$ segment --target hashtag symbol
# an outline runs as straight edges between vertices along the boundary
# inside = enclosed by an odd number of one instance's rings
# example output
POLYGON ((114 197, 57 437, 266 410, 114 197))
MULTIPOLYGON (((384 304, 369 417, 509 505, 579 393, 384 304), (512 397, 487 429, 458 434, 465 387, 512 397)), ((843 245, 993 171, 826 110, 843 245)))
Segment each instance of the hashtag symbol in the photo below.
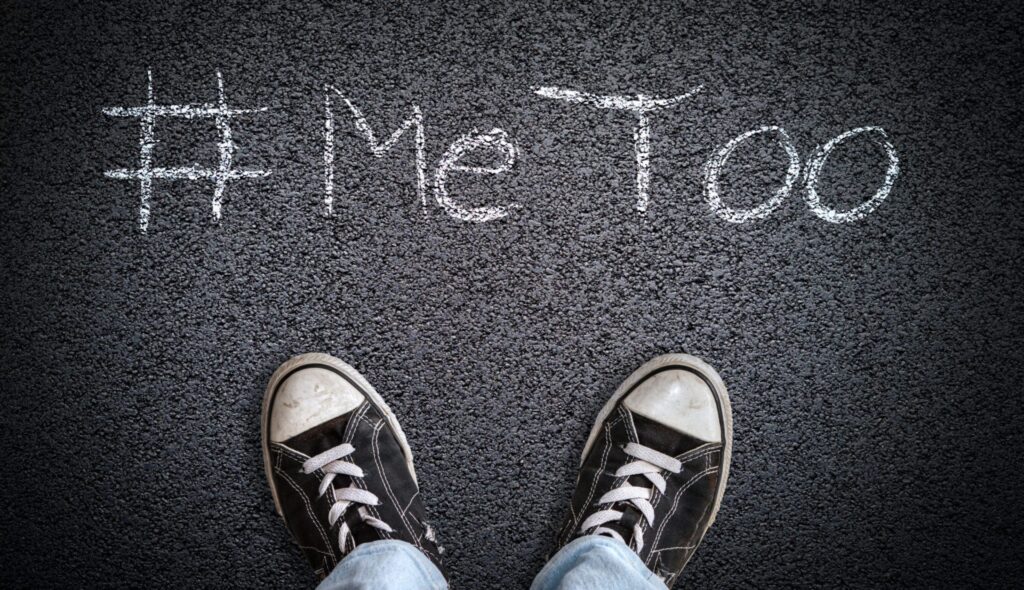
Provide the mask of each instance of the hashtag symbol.
POLYGON ((233 109, 228 107, 221 72, 217 70, 218 100, 216 104, 158 105, 155 100, 152 72, 148 70, 147 104, 140 107, 111 107, 102 109, 107 116, 138 118, 141 122, 139 167, 135 169, 118 169, 106 171, 105 176, 109 178, 138 181, 140 186, 139 226, 142 233, 148 230, 153 179, 186 180, 210 179, 214 181, 214 192, 212 200, 212 211, 215 219, 220 220, 223 198, 228 181, 243 178, 258 178, 267 176, 269 171, 250 169, 235 170, 232 166, 235 149, 230 122, 235 116, 266 111, 266 107, 250 109, 233 109), (154 133, 156 122, 159 117, 192 119, 213 118, 220 133, 219 150, 219 165, 215 168, 202 168, 195 164, 188 167, 166 168, 153 166, 153 151, 157 143, 154 133))

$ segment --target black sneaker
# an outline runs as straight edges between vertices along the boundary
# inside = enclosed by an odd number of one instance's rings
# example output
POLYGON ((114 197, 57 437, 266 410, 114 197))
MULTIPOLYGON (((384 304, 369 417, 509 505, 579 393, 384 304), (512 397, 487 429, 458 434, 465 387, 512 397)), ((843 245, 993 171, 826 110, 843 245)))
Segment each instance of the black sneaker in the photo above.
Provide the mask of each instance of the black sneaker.
POLYGON ((420 549, 441 569, 441 551, 430 526, 425 522, 410 450, 398 421, 373 387, 352 367, 327 354, 304 354, 288 360, 272 375, 264 399, 262 414, 262 437, 265 468, 275 505, 295 540, 322 580, 358 544, 389 539, 407 541, 420 549))
POLYGON ((732 419, 725 385, 715 371, 697 358, 681 353, 656 357, 633 373, 621 386, 599 414, 583 452, 581 466, 568 518, 557 538, 558 549, 580 535, 593 534, 617 538, 636 552, 648 568, 671 588, 714 520, 725 489, 731 453, 732 419))

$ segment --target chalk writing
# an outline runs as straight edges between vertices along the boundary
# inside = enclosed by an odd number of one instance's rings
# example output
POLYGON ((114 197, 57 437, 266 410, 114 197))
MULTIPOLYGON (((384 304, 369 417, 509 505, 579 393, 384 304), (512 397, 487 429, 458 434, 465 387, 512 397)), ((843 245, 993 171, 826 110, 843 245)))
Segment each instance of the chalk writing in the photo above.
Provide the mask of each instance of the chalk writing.
POLYGON ((557 99, 604 109, 626 110, 638 115, 638 123, 634 133, 634 143, 637 166, 637 195, 636 210, 641 213, 646 212, 649 203, 650 179, 651 170, 650 159, 650 122, 649 113, 677 105, 700 92, 704 86, 698 86, 685 94, 665 99, 657 99, 643 95, 638 95, 634 98, 622 96, 598 95, 554 87, 542 87, 534 89, 535 93, 546 98, 557 99))
POLYGON ((818 217, 833 223, 841 223, 859 220, 869 214, 885 200, 892 189, 900 170, 899 161, 895 148, 882 128, 878 127, 859 127, 843 133, 815 150, 807 167, 806 180, 806 203, 818 217), (838 212, 822 205, 817 189, 818 176, 832 150, 841 143, 849 140, 859 134, 872 134, 872 140, 886 151, 888 166, 883 184, 871 199, 846 212, 838 212))
MULTIPOLYGON (((803 173, 804 200, 814 215, 833 224, 860 220, 875 210, 890 194, 901 169, 896 149, 883 128, 876 126, 856 127, 815 148, 804 167, 797 148, 788 133, 780 126, 766 125, 741 134, 713 151, 703 167, 705 201, 712 214, 730 223, 746 223, 766 218, 779 208, 797 187, 803 173), (884 149, 888 163, 883 184, 867 201, 843 212, 824 205, 818 187, 820 175, 835 148, 862 135, 884 149), (770 135, 788 157, 785 180, 758 205, 745 209, 729 207, 719 183, 734 152, 750 139, 760 135, 770 135)), ((266 107, 242 109, 228 107, 222 74, 217 71, 217 101, 209 104, 159 105, 155 100, 152 73, 148 70, 147 99, 145 106, 103 108, 108 116, 140 119, 139 168, 106 170, 106 177, 140 182, 139 227, 145 233, 149 225, 153 179, 209 179, 215 183, 211 206, 214 220, 220 220, 227 183, 233 179, 266 177, 268 170, 233 168, 235 145, 230 124, 234 117, 266 111, 266 107), (192 119, 212 117, 220 134, 218 167, 205 169, 196 165, 172 168, 158 167, 153 164, 156 122, 160 117, 192 119)), ((520 155, 515 141, 502 129, 496 127, 485 133, 475 131, 457 138, 440 157, 433 174, 433 200, 448 216, 463 221, 482 223, 501 219, 523 206, 517 202, 469 208, 452 195, 449 188, 450 174, 498 175, 512 170, 520 155), (467 165, 462 162, 470 153, 489 150, 500 158, 491 165, 467 165)), ((324 182, 323 206, 326 216, 334 214, 337 128, 334 106, 335 99, 345 103, 357 132, 366 140, 370 154, 383 159, 412 128, 416 170, 415 191, 424 212, 428 206, 424 115, 417 103, 410 106, 411 114, 385 139, 380 141, 362 110, 347 96, 329 83, 324 88, 323 164, 324 182)), ((703 90, 703 85, 669 98, 656 98, 640 94, 633 96, 601 95, 550 86, 532 89, 538 96, 596 108, 627 111, 638 117, 634 133, 637 196, 634 209, 644 215, 651 203, 651 113, 677 106, 703 90)))
POLYGON ((415 157, 417 178, 416 189, 423 208, 427 206, 426 195, 425 158, 424 151, 425 135, 422 112, 416 104, 412 106, 413 115, 396 129, 387 140, 382 143, 378 142, 372 128, 359 108, 348 98, 344 96, 334 86, 327 85, 325 89, 325 131, 324 135, 325 145, 324 157, 325 173, 325 199, 326 212, 329 216, 333 210, 334 186, 334 133, 335 129, 334 116, 331 106, 331 92, 335 93, 344 101, 354 118, 354 124, 367 140, 371 153, 378 158, 383 158, 409 128, 415 126, 414 140, 416 153, 415 157))
POLYGON ((270 172, 261 170, 236 170, 232 167, 235 145, 233 141, 230 120, 235 116, 265 111, 266 107, 251 109, 233 109, 228 107, 221 72, 217 71, 218 100, 216 104, 176 105, 157 105, 155 98, 151 69, 147 74, 147 105, 139 107, 105 107, 103 111, 107 116, 140 118, 140 145, 139 168, 110 170, 105 172, 106 177, 125 180, 138 180, 140 184, 139 228, 143 232, 147 232, 150 216, 150 203, 152 195, 152 183, 154 179, 210 179, 214 181, 214 192, 211 204, 213 218, 220 220, 224 194, 228 180, 264 177, 270 172), (215 168, 202 168, 197 165, 187 167, 169 168, 153 166, 153 151, 156 144, 154 129, 158 117, 171 117, 188 119, 201 118, 213 118, 221 136, 218 146, 220 164, 215 168))
POLYGON ((706 200, 710 209, 724 220, 735 223, 741 223, 766 217, 779 207, 790 193, 799 176, 800 170, 800 159, 798 153, 789 136, 782 128, 774 126, 766 126, 742 134, 730 141, 709 159, 705 167, 705 188, 706 200), (754 208, 746 210, 740 210, 729 208, 722 203, 718 180, 723 167, 733 152, 740 144, 754 136, 766 133, 774 133, 789 158, 789 162, 784 185, 778 189, 768 200, 754 208))
MULTIPOLYGON (((742 223, 766 217, 779 207, 791 192, 800 175, 800 157, 788 134, 781 127, 767 126, 744 133, 730 141, 709 159, 705 167, 705 195, 709 208, 721 218, 734 223, 742 223), (727 207, 722 202, 718 180, 723 168, 731 154, 741 143, 754 136, 763 133, 774 133, 788 156, 789 162, 784 185, 775 191, 772 197, 754 209, 738 210, 727 207)), ((899 171, 899 160, 894 147, 881 127, 861 127, 843 133, 825 144, 816 148, 807 167, 805 180, 806 202, 816 216, 833 223, 843 223, 861 219, 875 209, 889 195, 899 171), (817 189, 818 176, 832 150, 838 145, 863 133, 871 133, 879 136, 871 138, 884 148, 889 161, 883 185, 868 201, 846 212, 838 212, 822 205, 817 189)))
POLYGON ((448 214, 457 219, 466 221, 485 222, 505 217, 510 209, 517 208, 519 204, 513 204, 506 206, 487 206, 469 209, 464 208, 449 197, 446 185, 448 175, 452 170, 475 174, 499 174, 511 170, 515 163, 517 151, 514 144, 509 140, 506 131, 496 128, 484 134, 473 134, 464 136, 453 143, 442 157, 435 173, 435 198, 448 214), (470 152, 482 148, 500 150, 505 157, 497 167, 474 167, 458 165, 457 161, 470 152))

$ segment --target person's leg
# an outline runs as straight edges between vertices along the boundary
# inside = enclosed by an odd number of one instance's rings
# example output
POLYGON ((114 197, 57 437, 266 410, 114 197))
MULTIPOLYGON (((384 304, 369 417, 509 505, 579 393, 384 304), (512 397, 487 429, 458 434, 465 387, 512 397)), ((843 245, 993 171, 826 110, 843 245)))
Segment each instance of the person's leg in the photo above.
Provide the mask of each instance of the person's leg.
POLYGON ((598 588, 620 590, 667 590, 664 582, 651 572, 631 549, 618 540, 596 535, 585 535, 577 538, 561 549, 544 567, 534 580, 530 590, 581 590, 598 588))
POLYGON ((731 454, 732 416, 725 387, 715 370, 693 356, 674 354, 657 357, 633 373, 620 387, 599 414, 586 445, 568 518, 559 533, 556 553, 534 581, 533 590, 573 590, 598 587, 607 590, 664 588, 674 583, 715 519, 725 488, 731 454))
POLYGON ((426 521, 413 466, 412 455, 398 421, 377 392, 354 368, 326 354, 305 354, 286 361, 272 376, 263 401, 262 436, 265 469, 276 509, 320 579, 325 579, 324 590, 361 588, 415 590, 447 587, 440 568, 442 551, 426 521))
POLYGON ((393 540, 371 542, 358 546, 336 566, 326 579, 322 581, 316 590, 442 590, 448 587, 443 575, 424 553, 408 542, 393 540))

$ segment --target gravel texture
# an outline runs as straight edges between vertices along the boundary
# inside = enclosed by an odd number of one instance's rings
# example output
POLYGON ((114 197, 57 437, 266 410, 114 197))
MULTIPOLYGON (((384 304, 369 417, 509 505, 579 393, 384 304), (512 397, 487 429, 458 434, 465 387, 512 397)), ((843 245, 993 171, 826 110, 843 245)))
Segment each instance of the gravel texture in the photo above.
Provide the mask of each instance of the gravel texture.
MULTIPOLYGON (((1022 575, 1022 325, 1022 15, 1017 3, 771 3, 541 3, 195 3, 4 3, 0 58, 0 230, 3 483, 0 487, 0 587, 310 587, 314 578, 276 515, 261 470, 258 419, 263 387, 276 366, 297 352, 327 351, 358 367, 397 411, 414 451, 426 507, 446 548, 454 588, 524 588, 543 562, 567 507, 578 457, 594 415, 622 379, 647 359, 663 352, 690 352, 717 366, 730 389, 736 423, 732 473, 721 514, 679 584, 686 588, 986 588, 1018 585, 1022 575), (798 189, 767 219, 737 225, 717 218, 704 202, 703 163, 729 139, 765 124, 785 127, 805 163, 815 147, 856 126, 884 126, 899 154, 902 171, 888 200, 861 221, 836 226, 813 215, 798 189), (104 177, 104 171, 139 165, 139 122, 103 115, 103 107, 144 105, 147 69, 152 69, 157 104, 213 103, 220 70, 231 107, 269 109, 232 121, 235 168, 270 170, 268 177, 228 181, 221 222, 211 221, 212 181, 155 180, 148 233, 137 230, 139 183, 104 177), (382 138, 421 106, 428 178, 452 141, 475 130, 505 129, 520 151, 513 171, 483 178, 453 172, 448 189, 461 204, 521 204, 506 219, 482 224, 456 221, 433 202, 419 206, 411 133, 383 158, 373 158, 340 101, 336 106, 335 215, 323 215, 324 85, 330 83, 355 101, 382 138), (705 89, 682 105, 652 115, 651 204, 645 216, 637 215, 633 134, 636 116, 541 98, 531 87, 556 86, 606 94, 676 96, 702 83, 705 89)), ((884 153, 860 140, 835 151, 819 182, 828 204, 846 209, 870 197, 885 173, 884 153)), ((737 150, 722 179, 730 206, 753 207, 783 181, 786 154, 767 139, 737 150)), ((154 166, 217 166, 219 131, 212 119, 158 119, 154 166)))

